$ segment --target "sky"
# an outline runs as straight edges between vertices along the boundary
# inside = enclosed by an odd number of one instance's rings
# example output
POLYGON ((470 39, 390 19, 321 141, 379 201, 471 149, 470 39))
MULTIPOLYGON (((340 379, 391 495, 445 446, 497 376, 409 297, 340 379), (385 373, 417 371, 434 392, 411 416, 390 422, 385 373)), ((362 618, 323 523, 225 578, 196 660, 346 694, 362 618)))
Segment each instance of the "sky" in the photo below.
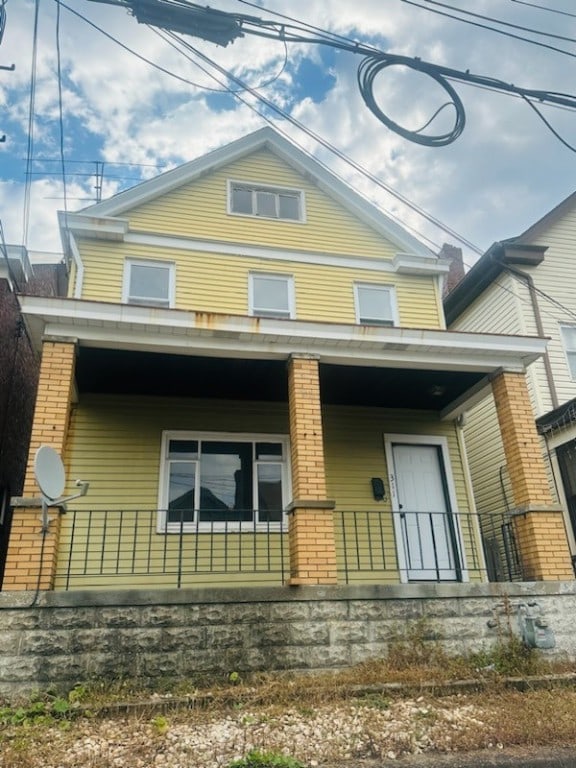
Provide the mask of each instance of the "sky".
MULTIPOLYGON (((435 250, 444 242, 458 245, 454 232, 483 251, 494 241, 518 235, 576 189, 576 110, 543 106, 542 113, 570 148, 564 145, 522 99, 452 81, 466 112, 466 127, 456 142, 440 147, 421 146, 393 132, 370 112, 359 93, 356 70, 363 57, 316 43, 289 43, 248 35, 225 47, 187 35, 182 38, 241 80, 375 178, 449 228, 444 231, 329 150, 281 114, 243 90, 242 101, 222 89, 231 83, 196 57, 170 45, 163 33, 139 23, 125 8, 91 0, 39 0, 36 42, 34 46, 35 0, 5 0, 6 23, 0 47, 0 66, 15 65, 15 71, 0 70, 0 144, 0 217, 7 242, 42 251, 60 251, 56 211, 81 210, 97 199, 97 172, 103 170, 103 199, 264 126, 267 120, 435 250), (35 80, 32 118, 30 109, 32 72, 35 80)), ((211 0, 211 8, 281 22, 280 14, 381 50, 531 88, 576 94, 576 9, 572 0, 446 0, 445 5, 424 0, 266 0, 250 3, 239 0, 211 0), (547 34, 537 34, 450 10, 446 5, 547 34), (517 39, 462 22, 463 18, 522 37, 517 39)), ((449 132, 455 113, 440 85, 427 76, 396 65, 374 78, 375 101, 393 121, 411 130, 421 129, 438 108, 443 107, 426 131, 449 132)), ((477 252, 464 244, 465 262, 472 264, 477 252)))

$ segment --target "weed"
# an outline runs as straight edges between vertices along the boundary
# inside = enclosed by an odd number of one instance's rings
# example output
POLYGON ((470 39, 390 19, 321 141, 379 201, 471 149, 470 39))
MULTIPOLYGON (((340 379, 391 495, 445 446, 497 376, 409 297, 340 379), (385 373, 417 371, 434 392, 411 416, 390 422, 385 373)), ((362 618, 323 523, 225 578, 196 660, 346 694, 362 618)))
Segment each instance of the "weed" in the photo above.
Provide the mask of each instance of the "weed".
POLYGON ((407 624, 403 630, 392 634, 388 647, 387 666, 395 670, 403 670, 415 667, 430 666, 441 666, 446 663, 447 656, 440 644, 441 635, 436 631, 427 619, 422 618, 407 624))
POLYGON ((164 736, 168 732, 169 728, 169 722, 167 718, 161 715, 160 715, 153 718, 152 722, 152 726, 156 733, 160 736, 164 736))
POLYGON ((257 750, 249 752, 244 758, 229 764, 227 768, 305 768, 304 764, 292 757, 276 752, 261 752, 257 750))
POLYGON ((367 694, 358 700, 358 705, 384 711, 389 709, 391 705, 391 699, 381 694, 367 694))
POLYGON ((300 706, 299 708, 298 706, 298 711, 301 716, 308 718, 314 718, 316 715, 316 711, 314 708, 307 706, 300 706))
POLYGON ((519 637, 511 633, 509 635, 499 638, 493 646, 471 655, 468 662, 479 671, 490 669, 499 674, 505 676, 533 675, 547 668, 537 651, 526 647, 519 637))

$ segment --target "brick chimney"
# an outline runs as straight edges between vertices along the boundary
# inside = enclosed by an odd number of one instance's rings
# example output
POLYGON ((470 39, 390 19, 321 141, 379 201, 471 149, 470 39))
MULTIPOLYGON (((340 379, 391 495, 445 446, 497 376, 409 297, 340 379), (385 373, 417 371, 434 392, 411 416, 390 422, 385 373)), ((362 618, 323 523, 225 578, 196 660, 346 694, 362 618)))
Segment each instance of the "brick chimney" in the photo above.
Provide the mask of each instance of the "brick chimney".
POLYGON ((463 261, 462 249, 452 245, 444 243, 438 255, 439 258, 449 262, 449 271, 444 282, 443 293, 443 297, 447 296, 465 276, 463 261))

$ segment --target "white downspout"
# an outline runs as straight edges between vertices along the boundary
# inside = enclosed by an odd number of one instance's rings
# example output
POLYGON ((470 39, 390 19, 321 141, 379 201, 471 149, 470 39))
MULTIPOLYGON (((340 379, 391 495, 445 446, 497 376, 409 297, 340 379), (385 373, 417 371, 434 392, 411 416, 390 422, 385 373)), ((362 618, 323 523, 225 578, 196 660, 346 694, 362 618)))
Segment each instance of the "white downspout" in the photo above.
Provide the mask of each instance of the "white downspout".
POLYGON ((73 298, 81 298, 82 294, 84 273, 84 267, 76 241, 73 234, 68 230, 69 241, 72 258, 76 266, 75 284, 73 298))

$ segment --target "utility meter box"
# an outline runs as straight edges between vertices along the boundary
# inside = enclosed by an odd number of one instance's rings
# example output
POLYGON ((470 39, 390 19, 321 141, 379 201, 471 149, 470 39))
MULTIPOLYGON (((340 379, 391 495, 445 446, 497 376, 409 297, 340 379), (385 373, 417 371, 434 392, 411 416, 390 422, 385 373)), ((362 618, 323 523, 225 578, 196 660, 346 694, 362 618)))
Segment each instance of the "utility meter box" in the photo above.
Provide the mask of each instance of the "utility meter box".
POLYGON ((545 649, 551 649, 555 647, 555 637, 553 631, 548 626, 546 621, 541 618, 527 615, 521 617, 520 626, 523 641, 528 648, 545 649))

